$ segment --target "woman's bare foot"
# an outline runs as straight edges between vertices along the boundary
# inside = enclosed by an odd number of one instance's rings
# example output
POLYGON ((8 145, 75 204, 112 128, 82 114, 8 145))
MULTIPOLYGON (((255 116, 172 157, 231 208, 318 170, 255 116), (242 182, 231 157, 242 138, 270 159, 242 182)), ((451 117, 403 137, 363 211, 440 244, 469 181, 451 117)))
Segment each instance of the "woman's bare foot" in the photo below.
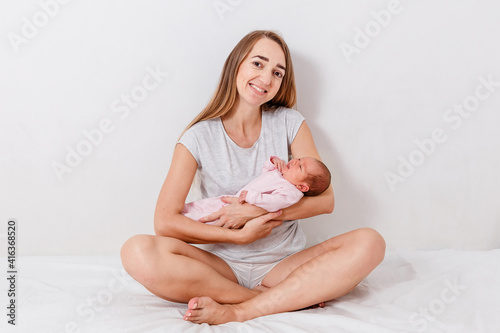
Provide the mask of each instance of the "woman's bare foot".
POLYGON ((183 319, 199 324, 203 323, 207 323, 211 325, 215 325, 235 321, 241 322, 247 320, 241 317, 237 309, 237 305, 227 304, 219 304, 209 297, 195 297, 190 300, 188 304, 188 309, 184 315, 183 319))
MULTIPOLYGON (((313 309, 320 308, 324 308, 325 306, 325 302, 320 302, 320 303, 313 305, 299 310, 313 309)), ((252 290, 256 291, 263 292, 271 288, 261 285, 259 285, 255 287, 252 290)))
MULTIPOLYGON (((251 317, 245 317, 245 313, 238 308, 238 304, 220 304, 209 297, 195 297, 190 300, 188 304, 188 309, 183 318, 185 320, 200 324, 203 323, 207 323, 213 325, 223 324, 229 322, 242 322, 253 318, 251 317)), ((322 308, 326 305, 322 302, 318 304, 304 309, 306 309, 321 307, 322 308)), ((259 288, 257 289, 264 291, 270 288, 266 287, 259 288)))

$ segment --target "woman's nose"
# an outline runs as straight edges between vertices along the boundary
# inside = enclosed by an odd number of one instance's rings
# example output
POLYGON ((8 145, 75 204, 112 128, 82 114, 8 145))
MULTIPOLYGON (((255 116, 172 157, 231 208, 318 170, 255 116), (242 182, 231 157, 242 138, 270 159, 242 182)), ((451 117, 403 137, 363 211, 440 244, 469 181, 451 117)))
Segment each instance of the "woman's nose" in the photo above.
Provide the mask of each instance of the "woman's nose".
POLYGON ((269 71, 263 71, 260 76, 260 80, 263 84, 268 85, 272 82, 271 81, 272 73, 269 71))

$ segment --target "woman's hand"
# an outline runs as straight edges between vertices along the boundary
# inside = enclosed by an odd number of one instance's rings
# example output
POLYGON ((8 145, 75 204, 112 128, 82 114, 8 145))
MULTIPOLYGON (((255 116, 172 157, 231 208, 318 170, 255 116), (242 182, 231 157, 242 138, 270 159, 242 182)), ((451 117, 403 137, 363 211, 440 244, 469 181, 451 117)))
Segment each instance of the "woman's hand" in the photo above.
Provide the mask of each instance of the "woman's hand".
POLYGON ((259 239, 267 237, 271 233, 273 228, 280 226, 284 222, 281 220, 272 220, 281 215, 282 211, 280 209, 279 211, 266 214, 253 219, 247 222, 242 229, 236 231, 238 238, 237 244, 243 245, 251 243, 259 239))
POLYGON ((228 205, 215 212, 198 220, 204 223, 213 221, 218 219, 220 220, 213 224, 215 226, 234 229, 240 229, 249 221, 268 212, 267 211, 259 207, 247 203, 243 204, 238 204, 238 198, 234 197, 224 197, 220 199, 228 205))

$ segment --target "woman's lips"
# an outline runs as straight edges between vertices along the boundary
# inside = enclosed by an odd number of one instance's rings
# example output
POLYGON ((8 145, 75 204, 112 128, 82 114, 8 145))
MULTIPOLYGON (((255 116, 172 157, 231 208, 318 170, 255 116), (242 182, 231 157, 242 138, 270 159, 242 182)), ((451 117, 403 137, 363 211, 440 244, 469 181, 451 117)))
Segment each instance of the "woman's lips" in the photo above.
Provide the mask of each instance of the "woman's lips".
POLYGON ((267 93, 267 90, 263 89, 260 87, 252 83, 249 83, 250 87, 251 87, 257 92, 261 94, 263 94, 267 93))

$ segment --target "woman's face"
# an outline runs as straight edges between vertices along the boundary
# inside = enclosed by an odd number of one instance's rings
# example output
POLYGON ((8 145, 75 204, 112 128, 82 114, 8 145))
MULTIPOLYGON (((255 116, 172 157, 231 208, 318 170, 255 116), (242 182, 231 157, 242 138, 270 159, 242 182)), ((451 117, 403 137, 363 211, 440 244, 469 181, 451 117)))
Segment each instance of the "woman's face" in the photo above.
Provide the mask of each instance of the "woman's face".
POLYGON ((277 93, 281 85, 282 80, 285 74, 286 65, 284 53, 279 45, 275 42, 267 38, 261 38, 254 46, 242 63, 239 68, 236 80, 239 102, 244 103, 250 106, 259 106, 271 100, 277 93))

